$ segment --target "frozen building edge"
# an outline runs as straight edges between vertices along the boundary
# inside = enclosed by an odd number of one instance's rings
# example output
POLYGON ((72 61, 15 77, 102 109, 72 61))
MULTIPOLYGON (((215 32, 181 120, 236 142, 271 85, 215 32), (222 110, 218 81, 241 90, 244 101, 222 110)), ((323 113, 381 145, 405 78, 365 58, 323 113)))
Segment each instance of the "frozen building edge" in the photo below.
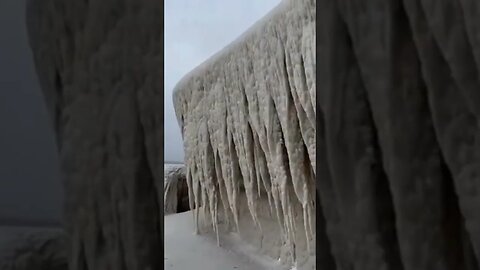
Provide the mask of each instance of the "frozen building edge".
MULTIPOLYGON (((293 243, 302 251, 302 235, 310 235, 303 215, 293 218, 289 213, 303 213, 304 202, 313 197, 312 184, 302 188, 301 181, 292 181, 299 173, 291 170, 310 167, 317 184, 317 260, 319 269, 384 269, 388 270, 443 269, 479 269, 480 249, 479 113, 480 30, 478 1, 396 0, 318 0, 318 44, 315 43, 314 1, 287 1, 236 42, 189 75, 178 87, 175 100, 180 124, 184 132, 193 199, 217 202, 212 208, 222 222, 222 214, 250 241, 256 235, 245 230, 259 223, 265 236, 257 243, 262 246, 277 246, 273 236, 283 235, 277 255, 300 258, 287 253, 293 243), (318 49, 319 88, 315 89, 315 44, 318 49), (315 164, 314 128, 316 123, 318 163, 315 164), (222 176, 222 186, 213 184, 216 175, 222 176), (299 167, 289 165, 302 159, 309 160, 299 167), (304 231, 292 237, 292 227, 304 231), (224 112, 227 120, 218 118, 224 112), (300 211, 289 211, 289 205, 300 211)), ((28 6, 28 27, 38 75, 56 131, 66 190, 66 229, 70 237, 69 262, 72 269, 159 269, 161 264, 161 223, 163 172, 162 148, 161 79, 162 69, 160 0, 112 0, 92 1, 30 0, 28 6)))
MULTIPOLYGON (((164 182, 162 153, 163 135, 161 94, 162 53, 158 45, 161 41, 160 2, 147 0, 133 1, 95 1, 67 2, 59 0, 30 0, 28 4, 28 29, 37 72, 56 134, 66 192, 65 221, 68 238, 68 260, 70 269, 160 269, 161 261, 163 195, 160 191, 164 182)), ((218 166, 207 164, 191 171, 191 194, 199 180, 199 171, 208 176, 203 184, 214 183, 212 169, 227 180, 222 180, 224 188, 195 197, 199 205, 213 205, 211 214, 220 212, 218 225, 226 219, 241 231, 242 236, 273 257, 285 259, 285 263, 302 262, 314 256, 315 108, 314 1, 285 1, 266 18, 226 50, 236 47, 240 49, 225 66, 228 76, 223 80, 231 80, 228 107, 226 103, 216 104, 215 109, 228 110, 228 123, 211 119, 228 131, 231 137, 215 135, 215 143, 202 143, 197 150, 188 146, 193 139, 186 140, 186 151, 196 151, 188 161, 188 165, 201 162, 223 163, 218 166), (213 151, 213 147, 222 153, 221 157, 213 151), (255 63, 248 57, 259 58, 255 63)), ((210 138, 204 131, 212 128, 205 122, 200 122, 198 139, 210 138)), ((185 100, 187 110, 198 106, 195 92, 190 100, 185 100)), ((186 110, 186 125, 192 120, 186 110)), ((204 105, 216 100, 206 99, 204 105)), ((186 139, 194 135, 185 132, 186 139)))
POLYGON ((162 93, 163 54, 161 46, 163 31, 161 17, 162 10, 161 1, 139 0, 68 1, 60 0, 30 0, 27 4, 27 25, 37 73, 55 131, 65 189, 65 228, 69 238, 68 245, 69 269, 83 270, 92 269, 117 269, 127 270, 162 269, 163 216, 163 130, 162 93))
POLYGON ((265 247, 265 243, 278 247, 275 252, 264 250, 267 254, 284 260, 289 263, 303 262, 314 256, 315 216, 315 94, 315 1, 304 0, 300 1, 284 1, 237 40, 191 72, 177 84, 174 94, 174 104, 184 141, 191 210, 197 205, 194 218, 198 229, 201 215, 210 222, 213 230, 218 232, 219 219, 226 219, 242 236, 242 231, 259 230, 257 237, 265 238, 259 245, 265 247), (278 243, 269 238, 281 238, 278 243))
POLYGON ((448 1, 424 0, 339 0, 318 0, 317 19, 317 102, 317 148, 318 157, 317 188, 319 196, 317 207, 317 256, 319 269, 383 269, 387 270, 444 269, 479 269, 480 249, 480 150, 479 146, 480 88, 480 22, 478 18, 480 6, 476 0, 448 1))

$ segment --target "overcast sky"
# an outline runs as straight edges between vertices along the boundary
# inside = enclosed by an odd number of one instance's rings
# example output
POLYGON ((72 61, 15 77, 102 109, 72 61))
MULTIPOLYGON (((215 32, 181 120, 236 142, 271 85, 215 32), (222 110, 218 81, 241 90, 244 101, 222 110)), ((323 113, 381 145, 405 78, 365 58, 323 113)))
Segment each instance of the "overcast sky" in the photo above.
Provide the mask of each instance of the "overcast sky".
MULTIPOLYGON (((53 134, 38 83, 27 38, 25 22, 25 0, 0 0, 0 221, 9 218, 24 218, 58 220, 61 216, 63 196, 59 170, 58 156, 56 152, 53 134)), ((165 10, 165 161, 183 161, 183 149, 180 134, 172 104, 172 88, 188 72, 233 40, 280 2, 280 0, 167 0, 165 10)))
POLYGON ((172 90, 176 84, 183 76, 234 40, 262 17, 279 4, 281 0, 165 0, 165 36, 164 40, 165 56, 165 66, 164 70, 165 84, 164 100, 165 104, 165 161, 184 161, 183 145, 172 102, 172 90))
POLYGON ((33 64, 32 57, 27 40, 25 21, 25 0, 0 0, 0 220, 10 218, 59 219, 61 212, 61 206, 62 196, 57 154, 55 148, 54 139, 41 94, 33 64))

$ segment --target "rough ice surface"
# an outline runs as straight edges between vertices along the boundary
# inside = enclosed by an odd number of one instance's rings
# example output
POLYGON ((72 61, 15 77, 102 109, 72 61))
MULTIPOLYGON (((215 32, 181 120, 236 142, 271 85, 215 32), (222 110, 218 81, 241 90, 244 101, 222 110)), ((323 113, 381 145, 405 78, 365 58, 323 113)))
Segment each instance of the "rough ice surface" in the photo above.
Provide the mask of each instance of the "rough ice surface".
POLYGON ((286 0, 237 40, 186 76, 176 87, 174 94, 174 104, 184 140, 187 177, 192 210, 199 205, 195 212, 195 222, 199 227, 199 211, 205 211, 203 215, 209 217, 214 230, 218 232, 219 215, 223 215, 235 225, 237 231, 248 230, 245 226, 253 226, 262 233, 267 229, 260 220, 259 204, 264 197, 269 207, 265 209, 277 223, 278 234, 288 248, 291 263, 297 261, 297 253, 307 251, 308 256, 314 254, 315 216, 315 103, 315 0, 286 0), (239 214, 242 206, 247 206, 252 223, 240 226, 240 219, 245 219, 239 214), (298 245, 298 228, 305 239, 305 246, 298 245), (300 205, 300 215, 296 210, 295 205, 300 205))
POLYGON ((91 1, 29 0, 27 6, 27 25, 38 76, 56 133, 66 196, 65 215, 66 232, 69 236, 69 266, 71 270, 104 269, 133 270, 161 269, 163 209, 163 127, 162 96, 163 52, 160 45, 162 41, 161 1, 147 0, 111 0, 91 1))
MULTIPOLYGON (((448 270, 453 269, 478 270, 480 257, 480 148, 479 138, 480 6, 477 0, 446 1, 438 0, 321 0, 318 11, 319 29, 315 30, 313 1, 286 1, 251 31, 187 77, 177 88, 175 103, 185 140, 191 200, 213 207, 213 222, 220 207, 245 236, 254 220, 260 220, 264 235, 277 233, 263 222, 272 211, 287 247, 309 231, 292 236, 292 212, 301 216, 295 228, 308 227, 310 214, 290 210, 289 206, 310 209, 309 200, 313 195, 312 180, 316 175, 317 251, 318 269, 448 270), (315 45, 318 49, 319 78, 315 89, 315 45), (316 142, 319 171, 315 171, 315 125, 319 137, 316 142), (302 183, 306 183, 308 192, 302 192, 302 183), (315 31, 320 44, 315 44, 315 31)), ((160 151, 162 142, 161 91, 161 43, 160 0, 114 0, 90 1, 30 0, 28 26, 38 72, 57 134, 67 192, 67 231, 71 237, 69 262, 73 269, 159 269, 159 223, 163 200, 160 194, 163 164, 160 151)), ((263 245, 270 237, 259 238, 263 245)))
POLYGON ((164 167, 164 215, 172 214, 189 210, 186 206, 188 205, 188 188, 186 180, 186 170, 185 165, 181 164, 165 164, 164 167))
POLYGON ((480 2, 476 0, 447 1, 429 0, 318 0, 317 101, 317 142, 319 171, 317 177, 318 202, 317 207, 317 257, 319 269, 355 269, 414 270, 427 269, 446 270, 461 269, 478 270, 480 255, 480 136, 479 128, 480 108, 480 2))

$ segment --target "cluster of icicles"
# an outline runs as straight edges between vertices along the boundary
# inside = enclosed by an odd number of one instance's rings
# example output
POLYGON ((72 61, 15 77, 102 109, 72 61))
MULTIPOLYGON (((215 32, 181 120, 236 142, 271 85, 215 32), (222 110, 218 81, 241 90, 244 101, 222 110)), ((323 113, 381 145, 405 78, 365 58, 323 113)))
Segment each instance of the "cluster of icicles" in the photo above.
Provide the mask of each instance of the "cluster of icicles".
POLYGON ((278 221, 285 243, 291 247, 291 253, 295 262, 295 218, 293 204, 299 202, 303 210, 303 222, 308 251, 310 240, 314 237, 315 193, 315 42, 315 9, 310 8, 311 1, 287 1, 284 11, 264 22, 263 26, 195 70, 178 84, 174 93, 174 104, 184 140, 190 203, 190 208, 195 210, 194 217, 198 232, 199 211, 204 211, 205 217, 209 216, 218 238, 219 207, 223 208, 226 218, 232 218, 239 232, 239 196, 246 196, 249 211, 256 227, 262 232, 262 225, 259 220, 256 205, 261 196, 266 196, 270 205, 271 215, 278 221))
MULTIPOLYGON (((250 213, 256 227, 262 232, 262 226, 257 216, 256 202, 264 192, 268 198, 270 213, 279 223, 285 242, 290 245, 293 258, 295 260, 295 223, 292 200, 298 200, 302 205, 306 239, 312 239, 314 232, 314 221, 315 209, 313 193, 314 187, 314 174, 312 168, 301 174, 292 175, 288 165, 298 166, 297 162, 289 162, 286 157, 281 155, 283 145, 281 141, 270 143, 277 155, 272 157, 267 160, 259 145, 253 146, 250 150, 243 149, 249 158, 239 158, 236 149, 241 148, 236 146, 231 139, 226 138, 227 144, 223 146, 225 155, 221 155, 218 149, 215 151, 208 137, 201 133, 197 142, 193 142, 198 150, 198 154, 189 156, 187 170, 187 182, 189 189, 190 208, 194 210, 194 215, 196 231, 198 233, 200 211, 204 211, 202 216, 211 218, 213 229, 217 234, 217 241, 220 245, 218 234, 219 230, 218 225, 219 209, 220 203, 228 222, 229 217, 232 217, 238 233, 240 230, 238 208, 239 196, 246 196, 250 213), (293 194, 297 196, 292 198, 293 194)), ((248 137, 240 139, 249 141, 248 137)))

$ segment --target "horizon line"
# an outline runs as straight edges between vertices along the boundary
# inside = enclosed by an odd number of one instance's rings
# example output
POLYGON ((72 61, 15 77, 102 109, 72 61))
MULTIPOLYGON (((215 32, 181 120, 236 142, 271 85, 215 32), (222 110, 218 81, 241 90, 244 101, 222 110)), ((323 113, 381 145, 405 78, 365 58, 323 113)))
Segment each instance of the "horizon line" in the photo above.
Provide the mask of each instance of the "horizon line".
POLYGON ((171 164, 183 164, 186 162, 182 161, 164 161, 164 163, 171 164))
POLYGON ((44 220, 40 219, 18 218, 0 218, 0 226, 9 227, 63 227, 63 225, 62 221, 49 220, 43 219, 44 220))

